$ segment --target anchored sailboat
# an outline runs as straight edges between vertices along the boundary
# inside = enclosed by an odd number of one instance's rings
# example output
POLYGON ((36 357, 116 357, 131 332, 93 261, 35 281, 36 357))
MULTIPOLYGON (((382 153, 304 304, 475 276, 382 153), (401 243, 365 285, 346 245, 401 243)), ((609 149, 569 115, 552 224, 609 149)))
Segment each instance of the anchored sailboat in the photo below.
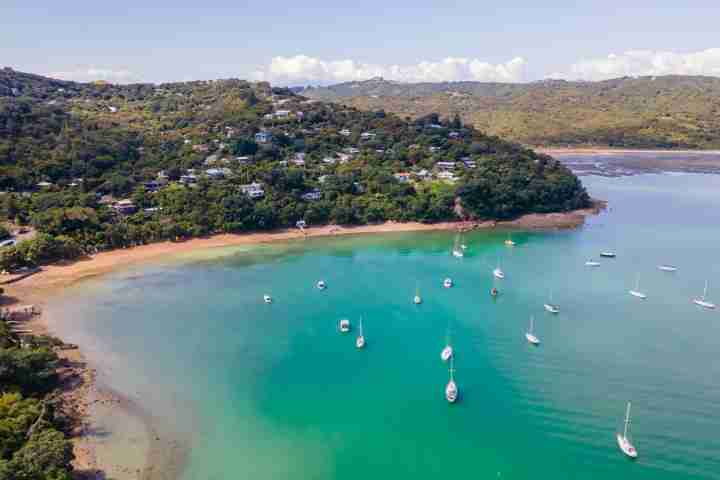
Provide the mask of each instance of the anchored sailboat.
POLYGON ((350 321, 347 319, 341 319, 339 322, 339 329, 341 333, 346 333, 350 331, 350 321))
POLYGON ((535 336, 533 332, 534 322, 534 317, 531 316, 530 321, 530 325, 529 329, 525 334, 527 341, 531 344, 536 346, 540 344, 540 340, 535 336))
POLYGON ((497 265, 493 272, 494 277, 499 279, 503 279, 505 278, 505 274, 504 273, 500 267, 499 256, 497 260, 497 265))
POLYGON ((460 258, 464 257, 464 248, 461 247, 461 244, 459 235, 455 237, 452 253, 453 257, 460 258))
POLYGON ((419 286, 416 286, 416 292, 413 301, 416 304, 421 304, 422 302, 422 298, 420 297, 419 286))
POLYGON ((549 299, 548 303, 545 303, 544 306, 545 310, 551 313, 555 314, 559 313, 560 309, 558 305, 554 303, 553 302, 553 294, 551 290, 549 297, 549 299))
POLYGON ((449 278, 445 278, 443 285, 445 288, 450 288, 453 286, 453 282, 451 278, 447 277, 449 278))
POLYGON ((446 345, 443 349, 441 353, 441 358, 443 362, 447 362, 452 356, 453 358, 453 349, 450 342, 450 335, 448 330, 448 333, 446 337, 446 345))
POLYGON ((647 295, 643 293, 639 290, 639 276, 637 276, 635 285, 634 289, 628 290, 631 295, 641 299, 646 299, 647 295))
POLYGON ((446 386, 445 393, 446 398, 449 403, 453 403, 457 401, 459 391, 457 386, 454 380, 454 362, 451 356, 450 363, 449 373, 450 379, 446 386))
POLYGON ((356 346, 358 349, 362 349, 365 345, 365 339, 363 331, 363 328, 362 317, 360 317, 359 326, 359 334, 356 340, 356 346))
POLYGON ((270 295, 266 294, 263 297, 265 303, 269 304, 272 303, 272 297, 270 295))
POLYGON ((693 303, 702 307, 709 309, 715 309, 716 305, 713 303, 706 300, 707 293, 708 287, 708 282, 706 279, 702 297, 693 299, 693 303))
POLYGON ((630 414, 631 404, 629 401, 627 405, 623 434, 619 433, 616 434, 618 445, 619 447, 624 454, 631 458, 637 458, 638 454, 635 448, 631 442, 628 437, 628 432, 630 421, 630 414))
POLYGON ((663 264, 658 266, 658 269, 662 271, 669 272, 675 272, 679 269, 676 266, 667 264, 663 264))
POLYGON ((511 247, 516 245, 516 244, 511 238, 510 232, 509 234, 508 232, 508 237, 504 242, 505 245, 511 247))

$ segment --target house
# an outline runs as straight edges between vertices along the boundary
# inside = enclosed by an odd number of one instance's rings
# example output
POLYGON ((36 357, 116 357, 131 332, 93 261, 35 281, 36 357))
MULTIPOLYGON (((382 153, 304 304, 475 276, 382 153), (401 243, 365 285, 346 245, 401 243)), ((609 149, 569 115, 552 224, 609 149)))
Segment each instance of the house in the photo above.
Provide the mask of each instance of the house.
POLYGON ((291 112, 290 110, 277 110, 275 113, 275 117, 280 118, 288 118, 291 112))
POLYGON ((269 132, 257 132, 254 137, 256 142, 259 143, 264 144, 269 142, 272 138, 272 134, 269 132))
POLYGON ((439 147, 434 146, 430 146, 429 149, 430 152, 433 153, 434 153, 441 150, 441 148, 439 147))
POLYGON ((212 179, 221 179, 225 177, 225 173, 222 169, 216 168, 213 168, 209 169, 205 172, 208 177, 212 179))
POLYGON ((319 200, 322 198, 322 193, 319 189, 315 189, 311 191, 303 194, 302 194, 301 198, 304 200, 308 201, 312 201, 319 200))
POLYGON ((340 153, 338 153, 337 156, 339 160, 340 163, 343 164, 349 161, 352 157, 350 154, 340 153))
POLYGON ((150 192, 154 192, 160 189, 161 185, 161 183, 157 181, 153 180, 152 181, 144 182, 143 185, 146 190, 150 192))
POLYGON ((207 166, 216 164, 219 160, 219 156, 216 154, 213 154, 206 157, 203 164, 207 166))
POLYGON ((353 189, 355 193, 357 193, 361 194, 365 192, 365 188, 358 182, 353 182, 353 189))
POLYGON ((328 175, 321 175, 323 176, 318 177, 318 181, 320 184, 324 184, 328 177, 328 175))
POLYGON ((274 119, 274 115, 271 113, 267 113, 269 114, 266 114, 262 117, 266 120, 272 120, 274 119))
POLYGON ((401 183, 405 183, 409 182, 410 178, 410 173, 404 172, 398 172, 400 173, 395 173, 393 176, 401 183))
POLYGON ((199 144, 197 145, 193 145, 192 148, 193 151, 203 153, 208 151, 209 150, 209 146, 206 144, 199 144))
POLYGON ((331 157, 324 157, 323 160, 323 162, 330 165, 335 164, 337 160, 335 158, 331 157))
POLYGON ((454 182, 457 180, 454 174, 454 173, 447 171, 442 171, 437 174, 437 178, 443 180, 449 181, 450 182, 454 182))
POLYGON ((197 176, 193 174, 188 174, 180 176, 179 182, 185 185, 188 185, 193 184, 197 182, 197 176))
POLYGON ((49 188, 53 186, 52 182, 42 181, 36 184, 40 188, 49 188))
POLYGON ((346 128, 339 131, 339 133, 340 135, 345 136, 347 137, 351 135, 352 132, 348 129, 346 128))
POLYGON ((348 147, 344 149, 345 152, 352 155, 360 153, 360 151, 358 148, 354 147, 348 147))
POLYGON ((137 210, 137 208, 133 202, 129 199, 124 199, 119 201, 112 205, 112 209, 117 213, 123 215, 129 215, 135 213, 137 210))
POLYGON ((415 176, 421 179, 425 179, 430 177, 430 173, 427 169, 423 169, 415 173, 415 176))
POLYGON ((374 138, 376 135, 375 133, 368 132, 364 132, 360 134, 361 139, 362 139, 366 140, 374 138))
POLYGON ((169 178, 165 170, 162 170, 156 175, 157 181, 162 184, 166 184, 168 182, 169 178))
POLYGON ((234 159, 241 165, 247 165, 251 163, 250 161, 250 157, 248 156, 238 156, 234 159))
POLYGON ((441 161, 442 162, 437 162, 435 165, 436 168, 442 171, 452 171, 454 170, 456 166, 455 162, 451 162, 441 161))
POLYGON ((291 160, 294 165, 299 166, 304 166, 305 164, 305 153, 299 152, 298 153, 297 152, 292 160, 291 160))
POLYGON ((468 160, 466 160, 462 163, 464 163, 465 167, 470 168, 476 168, 477 166, 477 165, 476 161, 468 160))
POLYGON ((455 139, 460 138, 460 133, 455 131, 451 131, 453 132, 449 132, 448 137, 451 139, 455 139))
POLYGON ((430 124, 429 127, 435 129, 440 129, 445 128, 441 125, 439 124, 430 124))
POLYGON ((261 184, 253 182, 254 183, 244 185, 240 185, 240 189, 243 193, 251 198, 260 198, 264 196, 264 190, 261 184))

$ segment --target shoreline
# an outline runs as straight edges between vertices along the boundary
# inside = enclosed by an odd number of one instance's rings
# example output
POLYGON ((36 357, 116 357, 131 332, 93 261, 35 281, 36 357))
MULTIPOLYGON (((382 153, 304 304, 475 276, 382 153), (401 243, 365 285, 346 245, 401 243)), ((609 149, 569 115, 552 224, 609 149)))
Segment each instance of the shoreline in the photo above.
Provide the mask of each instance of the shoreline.
MULTIPOLYGON (((204 249, 258 244, 319 237, 380 233, 492 229, 501 228, 536 230, 568 229, 582 226, 587 216, 596 214, 606 207, 606 202, 594 200, 591 208, 560 213, 528 214, 511 221, 491 221, 475 222, 463 221, 426 224, 415 222, 402 223, 388 222, 373 225, 351 226, 331 225, 307 228, 303 231, 291 229, 241 234, 223 234, 177 242, 161 242, 124 249, 107 251, 74 261, 45 266, 38 272, 5 286, 6 306, 32 304, 41 308, 41 314, 30 319, 27 324, 35 336, 52 333, 49 320, 50 314, 46 311, 50 298, 61 293, 64 288, 89 278, 100 276, 130 265, 147 262, 161 257, 204 249)), ((58 350, 61 361, 61 394, 67 404, 76 411, 78 424, 71 438, 74 445, 76 477, 84 479, 104 479, 106 474, 100 470, 92 443, 89 439, 92 428, 88 410, 96 402, 106 404, 140 420, 149 432, 153 432, 155 427, 141 405, 108 387, 98 385, 96 371, 83 355, 81 349, 58 350)), ((158 470, 154 453, 163 448, 154 441, 155 435, 148 434, 149 445, 142 478, 150 478, 149 473, 158 470)))

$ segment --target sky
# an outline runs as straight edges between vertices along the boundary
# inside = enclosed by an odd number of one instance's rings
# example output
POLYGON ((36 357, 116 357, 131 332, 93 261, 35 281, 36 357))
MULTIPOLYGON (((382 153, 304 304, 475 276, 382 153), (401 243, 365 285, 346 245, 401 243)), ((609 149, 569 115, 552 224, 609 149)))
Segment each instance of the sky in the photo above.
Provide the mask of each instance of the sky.
POLYGON ((225 78, 263 79, 278 85, 329 84, 381 76, 391 80, 412 82, 464 80, 522 82, 552 78, 598 80, 629 75, 691 74, 720 76, 720 1, 653 1, 609 0, 589 2, 538 0, 487 2, 481 0, 411 1, 366 0, 359 2, 302 0, 269 2, 233 0, 178 1, 155 0, 98 1, 0 0, 0 66, 77 81, 106 80, 117 83, 178 81, 225 78))

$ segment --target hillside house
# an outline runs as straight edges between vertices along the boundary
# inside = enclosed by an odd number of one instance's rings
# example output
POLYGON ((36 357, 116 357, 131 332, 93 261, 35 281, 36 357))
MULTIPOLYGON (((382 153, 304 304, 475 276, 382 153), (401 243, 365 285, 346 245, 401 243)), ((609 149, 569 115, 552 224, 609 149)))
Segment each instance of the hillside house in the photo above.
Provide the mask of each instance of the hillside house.
POLYGON ((398 172, 400 173, 395 173, 393 176, 401 183, 406 183, 410 181, 410 173, 404 172, 398 172))
POLYGON ((135 213, 137 209, 136 205, 130 199, 124 199, 116 202, 112 205, 112 209, 117 213, 123 215, 129 215, 135 213))
POLYGON ((262 144, 265 144, 271 141, 273 135, 269 132, 259 132, 254 135, 255 142, 262 144))
POLYGON ((339 134, 346 137, 350 136, 352 132, 348 129, 346 128, 339 131, 339 134))
POLYGON ((322 197, 322 193, 319 189, 315 189, 311 191, 303 194, 302 194, 301 198, 306 201, 316 201, 321 199, 322 197))
POLYGON ((261 184, 253 182, 254 183, 244 185, 240 185, 240 189, 244 194, 253 199, 260 198, 264 196, 264 190, 261 184))
POLYGON ((456 166, 455 162, 440 161, 442 162, 436 162, 435 166, 438 170, 443 171, 454 171, 456 166))

